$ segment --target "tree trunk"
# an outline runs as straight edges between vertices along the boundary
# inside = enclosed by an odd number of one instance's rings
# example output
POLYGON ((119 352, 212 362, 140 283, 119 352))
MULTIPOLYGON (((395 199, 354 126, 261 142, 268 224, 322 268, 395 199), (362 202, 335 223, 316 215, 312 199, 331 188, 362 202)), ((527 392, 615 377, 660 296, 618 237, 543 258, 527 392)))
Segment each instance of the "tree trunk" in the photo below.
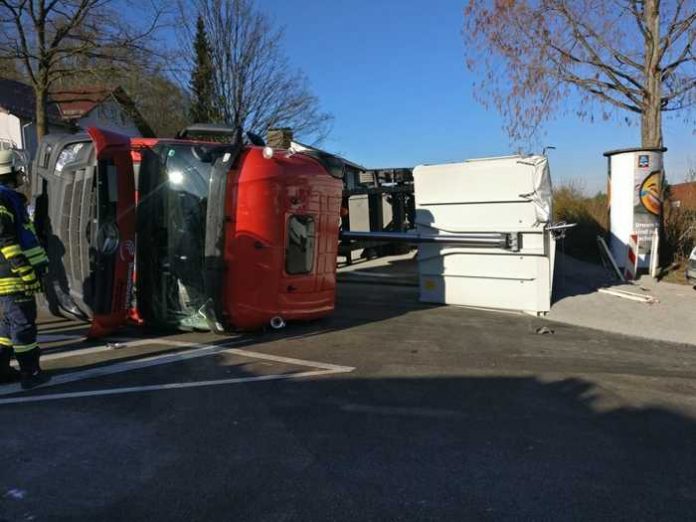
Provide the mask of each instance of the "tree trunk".
POLYGON ((663 146, 662 131, 662 112, 658 98, 658 103, 653 103, 653 99, 647 99, 644 104, 643 112, 641 115, 641 146, 645 148, 655 148, 663 146))
POLYGON ((35 122, 37 142, 40 143, 42 139, 47 133, 47 122, 46 113, 47 99, 48 97, 46 88, 41 86, 35 86, 35 100, 36 104, 35 111, 35 122))
POLYGON ((645 63, 644 67, 645 77, 645 92, 643 98, 641 120, 641 146, 646 148, 663 147, 662 130, 662 83, 659 59, 660 45, 659 12, 659 0, 645 0, 644 7, 644 23, 646 28, 645 43, 645 63))

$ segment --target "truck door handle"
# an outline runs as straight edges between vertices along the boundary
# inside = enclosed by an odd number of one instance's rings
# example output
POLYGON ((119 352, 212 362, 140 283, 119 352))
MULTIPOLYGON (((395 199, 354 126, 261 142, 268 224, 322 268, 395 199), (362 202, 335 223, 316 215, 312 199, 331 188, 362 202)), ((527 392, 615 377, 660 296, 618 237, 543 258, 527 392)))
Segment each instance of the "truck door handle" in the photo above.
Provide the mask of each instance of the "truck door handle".
POLYGON ((287 290, 289 292, 295 292, 293 291, 297 290, 297 288, 291 285, 288 285, 287 290))
POLYGON ((259 241, 255 241, 254 246, 255 249, 260 250, 264 248, 264 244, 259 241))

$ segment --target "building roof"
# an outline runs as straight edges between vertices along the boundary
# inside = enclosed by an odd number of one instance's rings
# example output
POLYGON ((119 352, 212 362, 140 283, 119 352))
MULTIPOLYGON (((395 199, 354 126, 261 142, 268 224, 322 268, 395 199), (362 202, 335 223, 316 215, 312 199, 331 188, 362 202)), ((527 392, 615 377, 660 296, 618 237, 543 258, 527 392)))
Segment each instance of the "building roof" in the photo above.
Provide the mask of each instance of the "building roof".
MULTIPOLYGON (((35 95, 32 87, 21 82, 13 80, 0 78, 0 110, 10 113, 23 119, 35 120, 35 95)), ((56 106, 49 104, 47 108, 47 118, 49 123, 58 124, 63 122, 60 112, 56 106)))
POLYGON ((112 95, 113 89, 106 89, 102 87, 81 87, 77 89, 66 90, 52 93, 51 97, 60 112, 62 118, 66 120, 76 120, 82 118, 112 95))
POLYGON ((125 111, 131 118, 143 137, 155 137, 154 132, 137 108, 134 102, 121 87, 111 87, 95 86, 93 87, 81 87, 52 93, 51 98, 56 104, 63 119, 67 121, 75 121, 84 117, 101 104, 110 99, 120 104, 125 111))
MULTIPOLYGON (((153 137, 154 133, 144 118, 137 109, 134 102, 121 87, 98 87, 82 87, 50 93, 50 102, 47 106, 47 117, 50 123, 56 124, 67 123, 73 123, 87 115, 95 108, 107 100, 112 99, 119 103, 134 122, 141 134, 145 137, 153 137)), ((14 80, 0 79, 0 109, 25 119, 33 120, 35 116, 35 98, 33 88, 26 84, 14 80)))
POLYGON ((684 183, 676 184, 670 186, 670 200, 674 203, 679 202, 680 206, 686 208, 696 209, 696 182, 688 182, 684 183))

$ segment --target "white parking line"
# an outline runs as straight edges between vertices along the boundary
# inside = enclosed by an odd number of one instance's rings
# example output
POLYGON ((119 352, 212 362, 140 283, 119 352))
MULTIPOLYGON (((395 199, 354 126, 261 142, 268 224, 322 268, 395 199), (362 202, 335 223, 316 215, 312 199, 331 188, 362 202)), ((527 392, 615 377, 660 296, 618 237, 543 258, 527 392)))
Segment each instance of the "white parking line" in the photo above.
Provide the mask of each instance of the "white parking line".
POLYGON ((114 344, 122 345, 118 349, 133 347, 149 344, 160 344, 158 343, 152 343, 152 340, 144 339, 140 340, 130 339, 119 339, 105 345, 96 346, 82 349, 67 349, 62 351, 47 353, 41 355, 41 361, 45 361, 61 359, 110 351, 116 351, 114 344))
MULTIPOLYGON (((113 338, 111 343, 105 345, 95 346, 87 348, 77 349, 66 348, 62 347, 54 348, 42 349, 41 361, 47 361, 73 357, 115 350, 114 344, 120 344, 119 348, 136 347, 141 345, 154 343, 151 339, 117 338, 113 338)), ((47 340, 41 336, 38 336, 37 340, 39 344, 57 341, 58 340, 47 340)), ((18 367, 17 361, 12 361, 12 366, 16 368, 18 367)), ((84 339, 84 336, 79 336, 72 340, 84 339)), ((158 341, 153 344, 159 344, 158 341)), ((189 343, 187 346, 191 346, 189 343)))
MULTIPOLYGON (((45 353, 41 354, 41 362, 81 356, 97 353, 113 351, 150 344, 165 344, 175 346, 184 346, 188 347, 196 345, 189 343, 174 342, 168 343, 161 341, 150 339, 117 338, 112 340, 113 342, 102 345, 79 349, 67 349, 60 351, 45 353), (113 346, 116 344, 120 345, 117 347, 113 346)), ((18 367, 17 361, 12 361, 11 366, 18 367)), ((0 388, 0 396, 2 394, 0 388)))
MULTIPOLYGON (((241 343, 243 338, 220 345, 200 345, 190 350, 169 354, 164 354, 58 375, 47 383, 34 389, 38 390, 59 385, 176 362, 180 362, 224 352, 244 357, 314 368, 310 371, 286 374, 278 374, 217 380, 139 386, 33 396, 25 396, 0 399, 0 405, 53 400, 68 398, 83 397, 173 389, 198 387, 284 379, 292 379, 313 376, 352 372, 355 368, 314 361, 291 358, 233 348, 229 347, 241 343)), ((158 344, 170 346, 191 346, 191 344, 179 341, 161 341, 149 339, 130 343, 129 347, 141 344, 158 344)), ((0 397, 19 393, 23 391, 18 384, 0 387, 0 397)), ((94 347, 86 351, 105 347, 94 347)))
POLYGON ((83 335, 69 334, 55 333, 49 332, 51 333, 38 334, 37 338, 37 342, 41 344, 66 341, 70 341, 83 339, 86 337, 83 335))
POLYGON ((278 362, 301 366, 308 366, 338 372, 349 372, 354 370, 354 367, 341 366, 328 363, 319 362, 280 356, 249 351, 241 349, 236 349, 230 348, 223 351, 236 354, 241 356, 278 362))
POLYGON ((253 382, 279 380, 288 380, 339 373, 344 373, 336 370, 314 370, 295 373, 266 375, 206 381, 171 383, 159 385, 148 385, 133 387, 125 387, 77 392, 73 392, 45 395, 20 397, 0 399, 0 405, 21 403, 38 402, 65 399, 87 397, 115 395, 166 390, 205 387, 253 382))
MULTIPOLYGON (((109 375, 176 362, 207 356, 223 350, 229 344, 217 346, 204 345, 185 351, 175 353, 161 354, 134 360, 126 361, 69 373, 57 375, 49 382, 34 389, 39 389, 79 381, 96 377, 109 375)), ((0 388, 0 397, 24 391, 18 383, 0 388)), ((178 343, 167 343, 163 341, 148 340, 148 344, 178 345, 178 343)), ((64 354, 55 354, 56 357, 64 354)), ((71 356, 65 353, 65 357, 71 356)))

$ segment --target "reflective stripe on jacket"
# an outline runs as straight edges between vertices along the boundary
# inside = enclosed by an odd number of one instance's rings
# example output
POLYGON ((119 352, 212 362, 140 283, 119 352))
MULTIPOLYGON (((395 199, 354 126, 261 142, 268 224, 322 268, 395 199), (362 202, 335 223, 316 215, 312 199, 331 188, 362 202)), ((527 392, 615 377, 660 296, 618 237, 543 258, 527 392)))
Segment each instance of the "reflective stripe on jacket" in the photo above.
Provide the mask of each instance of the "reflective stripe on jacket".
POLYGON ((49 263, 45 251, 38 239, 34 225, 29 216, 26 207, 26 200, 23 195, 3 185, 0 185, 0 199, 5 207, 10 206, 11 208, 7 209, 12 215, 15 226, 16 234, 20 248, 32 266, 36 266, 49 263))
POLYGON ((38 241, 33 224, 30 219, 26 209, 24 196, 10 188, 0 185, 0 295, 4 295, 28 292, 37 282, 37 276, 33 267, 46 267, 48 260, 45 251, 38 241))

